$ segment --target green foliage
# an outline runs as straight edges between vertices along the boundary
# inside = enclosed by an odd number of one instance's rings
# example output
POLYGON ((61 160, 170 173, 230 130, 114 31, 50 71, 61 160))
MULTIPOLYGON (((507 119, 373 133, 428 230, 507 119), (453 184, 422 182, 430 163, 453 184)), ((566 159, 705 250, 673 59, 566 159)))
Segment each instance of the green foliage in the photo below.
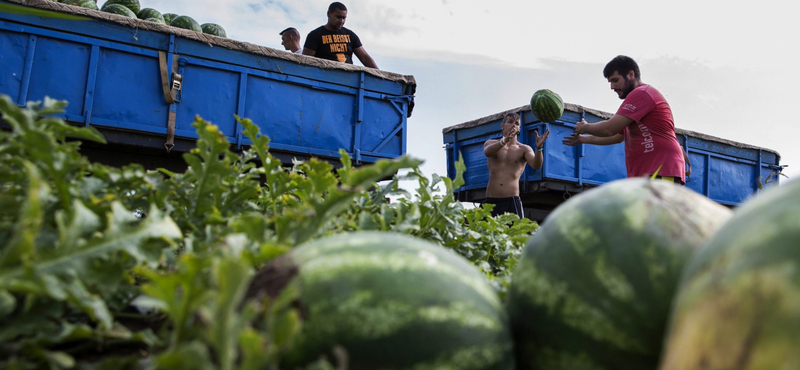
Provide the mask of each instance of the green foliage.
MULTIPOLYGON (((196 149, 183 155, 188 166, 185 172, 145 171, 139 164, 116 168, 90 163, 79 152, 79 140, 105 141, 93 128, 71 126, 55 116, 67 104, 46 98, 44 103, 30 103, 23 109, 0 94, 0 110, 12 129, 0 133, 0 368, 21 369, 53 368, 128 369, 277 369, 278 360, 303 325, 292 303, 297 293, 287 289, 277 299, 242 301, 250 279, 259 267, 301 243, 328 235, 358 230, 396 231, 424 238, 452 249, 475 263, 503 295, 521 248, 538 225, 510 214, 492 219, 489 207, 467 209, 453 198, 452 190, 462 185, 463 161, 455 181, 435 175, 429 180, 419 170, 420 161, 409 157, 354 168, 345 151, 340 152, 342 168, 334 170, 332 164, 314 159, 286 168, 269 154, 269 141, 250 120, 236 118, 253 145, 241 154, 232 153, 226 137, 213 125, 199 118, 193 123, 199 137, 196 149), (401 188, 403 180, 419 184, 414 196, 401 188)), ((311 367, 334 369, 333 365, 323 359, 311 367)))

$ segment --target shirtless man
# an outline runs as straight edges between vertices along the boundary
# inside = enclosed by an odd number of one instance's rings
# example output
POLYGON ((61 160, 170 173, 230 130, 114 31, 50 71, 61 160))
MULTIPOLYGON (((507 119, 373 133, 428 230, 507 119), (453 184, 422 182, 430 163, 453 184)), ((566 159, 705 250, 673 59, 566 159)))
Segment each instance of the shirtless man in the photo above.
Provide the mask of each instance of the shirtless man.
POLYGON ((484 144, 484 153, 488 160, 489 178, 486 195, 486 202, 496 205, 492 211, 492 216, 508 213, 514 213, 523 219, 524 215, 521 200, 519 196, 519 180, 525 168, 526 162, 535 170, 541 169, 543 162, 543 146, 549 134, 549 129, 541 136, 534 130, 536 150, 527 145, 518 142, 517 137, 520 131, 520 116, 514 113, 507 113, 501 125, 503 138, 487 140, 484 144))

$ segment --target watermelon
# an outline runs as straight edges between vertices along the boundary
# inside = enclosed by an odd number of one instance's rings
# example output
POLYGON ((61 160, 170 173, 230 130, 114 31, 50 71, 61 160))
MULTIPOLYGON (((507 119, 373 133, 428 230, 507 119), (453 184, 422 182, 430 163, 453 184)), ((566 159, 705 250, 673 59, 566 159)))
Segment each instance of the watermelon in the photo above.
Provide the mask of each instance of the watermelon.
POLYGON ((94 0, 61 0, 60 2, 65 4, 77 6, 95 10, 99 10, 94 0))
POLYGON ((170 21, 170 26, 192 30, 198 32, 202 32, 202 30, 199 23, 192 18, 188 16, 179 16, 170 21))
POLYGON ((146 20, 149 18, 154 18, 159 19, 159 23, 165 23, 165 22, 164 18, 160 12, 152 8, 144 8, 137 13, 137 18, 146 20))
POLYGON ((559 95, 552 91, 547 89, 542 89, 535 92, 532 97, 530 103, 531 110, 536 117, 542 122, 552 123, 562 116, 564 109, 563 101, 559 95))
POLYGON ((404 235, 385 232, 357 232, 320 239, 299 247, 260 271, 253 279, 245 299, 261 299, 265 294, 273 298, 281 291, 298 292, 293 306, 298 307, 303 317, 302 329, 282 359, 284 369, 305 368, 305 364, 316 361, 324 354, 333 359, 330 351, 335 347, 343 348, 347 353, 349 370, 398 369, 477 369, 513 370, 512 344, 505 312, 498 296, 482 274, 467 260, 451 251, 423 240, 404 235), (274 282, 285 282, 284 286, 276 286, 274 282))
POLYGON ((164 13, 163 16, 164 20, 166 24, 170 24, 172 20, 173 20, 178 17, 178 15, 173 13, 164 13))
POLYGON ((164 24, 166 23, 162 20, 164 19, 154 18, 148 18, 143 20, 148 21, 156 23, 164 24))
POLYGON ((122 5, 118 4, 105 4, 101 10, 109 13, 121 15, 132 18, 137 18, 135 13, 126 7, 122 5))
POLYGON ((798 369, 800 362, 800 181, 795 180, 781 186, 770 188, 745 202, 734 212, 734 216, 692 258, 685 272, 673 311, 661 369, 665 370, 724 369, 798 369))
POLYGON ((202 32, 206 34, 209 34, 221 37, 227 37, 226 34, 225 30, 220 25, 212 23, 205 23, 201 25, 202 32))
POLYGON ((615 181, 575 196, 555 209, 528 242, 514 271, 508 294, 507 305, 515 344, 518 369, 602 369, 651 370, 657 367, 672 300, 678 286, 682 269, 692 253, 714 233, 730 216, 730 210, 693 191, 666 181, 636 178, 615 181))
POLYGON ((106 7, 110 5, 117 4, 124 6, 130 10, 135 14, 138 14, 140 10, 140 5, 139 0, 109 0, 104 3, 101 9, 102 11, 106 7))

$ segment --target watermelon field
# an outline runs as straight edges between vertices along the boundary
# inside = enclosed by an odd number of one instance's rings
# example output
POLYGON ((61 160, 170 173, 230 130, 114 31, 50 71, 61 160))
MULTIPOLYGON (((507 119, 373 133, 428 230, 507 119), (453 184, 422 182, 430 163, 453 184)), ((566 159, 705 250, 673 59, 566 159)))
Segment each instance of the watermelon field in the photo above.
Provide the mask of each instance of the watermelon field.
POLYGON ((491 218, 489 207, 466 207, 451 195, 462 184, 463 161, 455 180, 420 173, 419 161, 408 156, 355 168, 344 151, 340 168, 313 159, 287 168, 269 154, 269 141, 250 120, 236 118, 253 145, 242 153, 230 152, 230 143, 214 124, 198 117, 193 124, 199 138, 195 149, 183 156, 189 168, 183 173, 147 171, 137 164, 118 168, 90 162, 79 153, 81 141, 105 142, 95 128, 71 126, 56 116, 68 102, 48 99, 21 107, 0 94, 0 113, 10 128, 0 135, 0 369, 720 369, 794 369, 800 367, 800 183, 795 181, 763 191, 732 211, 690 190, 666 182, 641 178, 616 181, 577 195, 557 208, 542 226, 509 214, 491 218), (415 193, 404 191, 401 182, 415 183, 415 193))

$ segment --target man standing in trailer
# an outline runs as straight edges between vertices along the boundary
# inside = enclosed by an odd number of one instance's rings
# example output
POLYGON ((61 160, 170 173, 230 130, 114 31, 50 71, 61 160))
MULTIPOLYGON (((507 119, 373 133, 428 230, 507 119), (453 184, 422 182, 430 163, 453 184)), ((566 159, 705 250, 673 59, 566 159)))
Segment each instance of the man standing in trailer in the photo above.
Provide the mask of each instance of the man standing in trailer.
POLYGON ((310 32, 307 37, 303 49, 303 54, 320 58, 344 63, 353 64, 352 55, 355 54, 364 66, 377 69, 378 68, 375 62, 364 48, 358 36, 352 31, 344 27, 347 15, 347 9, 344 4, 337 2, 330 4, 327 14, 328 20, 326 24, 310 32))
POLYGON ((535 139, 535 150, 529 146, 518 142, 517 137, 520 131, 520 116, 515 113, 507 113, 501 124, 502 138, 487 140, 484 144, 484 154, 487 158, 487 164, 489 172, 489 180, 486 193, 486 202, 495 205, 492 211, 492 217, 505 213, 513 213, 523 219, 524 214, 521 200, 519 196, 519 181, 527 163, 536 171, 543 166, 543 146, 549 134, 549 130, 539 137, 538 131, 534 131, 535 139))

